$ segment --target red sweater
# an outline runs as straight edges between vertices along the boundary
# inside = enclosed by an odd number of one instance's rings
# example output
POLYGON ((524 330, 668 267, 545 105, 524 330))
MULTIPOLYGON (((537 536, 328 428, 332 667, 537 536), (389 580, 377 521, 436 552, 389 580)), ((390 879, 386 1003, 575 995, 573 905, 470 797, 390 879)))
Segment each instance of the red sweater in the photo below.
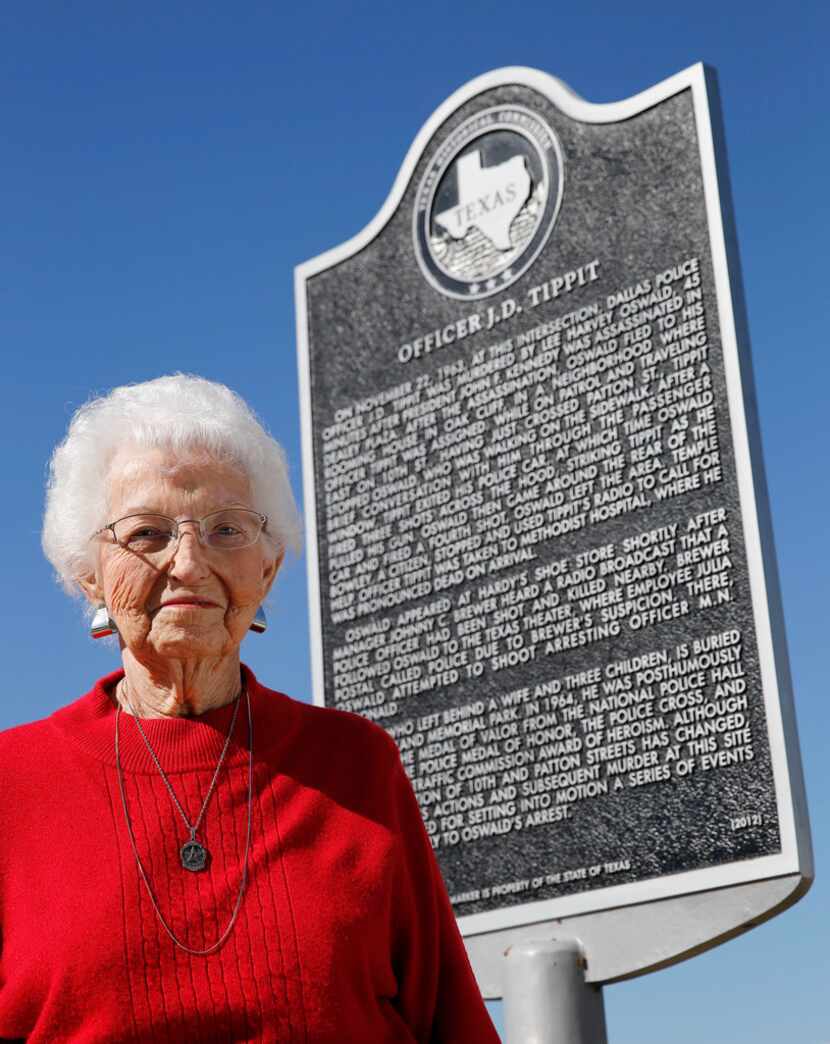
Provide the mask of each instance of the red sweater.
MULTIPOLYGON (((208 956, 191 956, 174 945, 160 926, 137 870, 121 806, 114 756, 115 709, 106 692, 122 674, 102 678, 89 693, 43 720, 0 733, 0 1038, 44 1042, 289 1042, 347 1044, 424 1041, 452 1044, 497 1044, 498 1040, 478 991, 414 797, 392 742, 381 729, 354 715, 304 705, 263 687, 247 672, 254 726, 254 791, 248 885, 236 924, 226 944, 208 956)), ((181 868, 178 851, 187 833, 130 715, 120 715, 121 759, 127 802, 138 850, 161 908, 175 935, 195 949, 211 945, 225 927, 237 896, 247 823, 247 714, 242 703, 226 760, 199 832, 212 856, 207 869, 195 874, 181 868)), ((146 732, 191 822, 207 790, 231 719, 230 705, 194 718, 141 720, 146 732)))

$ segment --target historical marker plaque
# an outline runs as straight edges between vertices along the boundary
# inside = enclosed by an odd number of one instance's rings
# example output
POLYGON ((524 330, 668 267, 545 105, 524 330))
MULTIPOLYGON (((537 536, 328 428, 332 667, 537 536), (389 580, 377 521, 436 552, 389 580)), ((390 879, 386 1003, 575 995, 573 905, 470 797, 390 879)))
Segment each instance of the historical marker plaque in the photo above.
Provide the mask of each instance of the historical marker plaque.
POLYGON ((463 929, 475 933, 786 875, 809 876, 809 854, 781 631, 763 488, 748 396, 752 377, 741 367, 723 211, 704 70, 700 65, 626 102, 594 107, 542 73, 512 68, 483 76, 448 99, 417 137, 381 214, 354 240, 298 268, 297 288, 316 700, 371 717, 396 736, 463 929))

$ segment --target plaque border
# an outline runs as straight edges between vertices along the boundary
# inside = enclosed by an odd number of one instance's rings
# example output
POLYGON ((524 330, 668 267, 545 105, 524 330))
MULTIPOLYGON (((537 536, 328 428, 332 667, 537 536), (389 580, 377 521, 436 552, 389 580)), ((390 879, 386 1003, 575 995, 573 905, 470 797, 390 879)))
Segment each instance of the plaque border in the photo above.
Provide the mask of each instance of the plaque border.
MULTIPOLYGON (((745 311, 716 76, 712 68, 698 63, 641 92, 617 102, 598 104, 585 101, 555 76, 525 67, 504 67, 479 76, 457 90, 436 109, 415 137, 381 209, 355 237, 295 267, 295 287, 313 690, 314 703, 324 706, 320 587, 313 452, 310 367, 306 286, 314 277, 358 253, 380 233, 397 210, 419 162, 437 129, 462 105, 483 92, 505 85, 524 85, 547 97, 566 117, 593 125, 627 120, 686 90, 691 90, 715 285, 734 455, 781 842, 779 853, 639 881, 457 917, 481 980, 480 960, 473 955, 478 937, 496 932, 501 946, 509 930, 560 923, 570 917, 583 924, 611 923, 605 915, 644 912, 650 903, 661 902, 664 911, 698 909, 692 923, 666 932, 666 942, 648 941, 651 957, 635 953, 636 945, 629 939, 628 949, 599 980, 595 971, 587 976, 592 981, 609 981, 667 965, 733 936, 790 905, 808 890, 813 876, 812 850, 773 537, 762 458, 745 311), (708 920, 702 893, 732 888, 736 904, 747 888, 762 900, 746 904, 742 923, 734 911, 725 916, 714 901, 708 920)), ((486 996, 499 996, 495 991, 482 985, 486 996)))

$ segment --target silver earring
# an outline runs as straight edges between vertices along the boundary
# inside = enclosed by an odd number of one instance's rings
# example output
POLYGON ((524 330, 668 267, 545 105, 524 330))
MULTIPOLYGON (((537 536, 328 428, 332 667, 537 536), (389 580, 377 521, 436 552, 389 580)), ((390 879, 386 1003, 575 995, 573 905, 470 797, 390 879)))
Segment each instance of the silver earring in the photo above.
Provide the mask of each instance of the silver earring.
POLYGON ((112 635, 117 632, 116 624, 110 616, 106 606, 102 604, 95 612, 89 627, 91 638, 96 639, 112 635))
POLYGON ((256 614, 249 627, 252 632, 260 634, 266 631, 268 624, 265 612, 261 605, 257 610, 256 614))

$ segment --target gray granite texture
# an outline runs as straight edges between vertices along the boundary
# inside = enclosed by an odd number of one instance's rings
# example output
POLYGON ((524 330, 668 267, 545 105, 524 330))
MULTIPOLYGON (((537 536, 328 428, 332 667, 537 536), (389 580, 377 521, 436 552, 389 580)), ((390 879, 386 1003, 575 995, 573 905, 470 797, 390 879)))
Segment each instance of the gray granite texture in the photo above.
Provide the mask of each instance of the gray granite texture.
MULTIPOLYGON (((542 677, 565 675, 735 627, 741 630, 754 750, 753 761, 662 785, 625 789, 599 800, 579 802, 572 820, 437 850, 450 895, 616 860, 630 860, 631 869, 614 875, 614 885, 724 864, 780 851, 780 842, 743 536, 708 228, 691 91, 681 93, 626 121, 602 125, 577 122, 561 113, 547 98, 525 86, 503 85, 472 98, 448 118, 426 148, 395 213, 374 240, 350 258, 311 278, 307 284, 310 379, 317 484, 318 555, 326 563, 326 503, 321 482, 321 433, 341 407, 422 374, 429 374, 460 353, 466 357, 493 340, 493 335, 478 333, 454 347, 402 366, 395 355, 399 345, 509 295, 522 300, 530 287, 598 258, 601 279, 563 298, 505 322, 497 332, 505 337, 624 288, 689 256, 700 258, 724 480, 559 538, 538 550, 539 563, 685 519, 716 505, 728 508, 735 593, 728 604, 562 653, 542 666, 533 663, 418 697, 417 712, 426 714, 538 682, 542 677), (538 112, 556 132, 564 155, 564 192, 558 220, 541 254, 520 280, 502 294, 481 302, 460 301, 442 294, 425 280, 413 252, 413 200, 424 169, 449 132, 478 110, 511 102, 538 112), (747 810, 762 815, 762 827, 732 830, 729 819, 747 810)), ((458 913, 470 914, 528 901, 563 896, 612 883, 603 875, 599 879, 546 885, 514 895, 460 903, 458 913)), ((325 584, 321 596, 321 628, 327 685, 331 685, 331 648, 342 643, 349 624, 333 624, 325 584)))

